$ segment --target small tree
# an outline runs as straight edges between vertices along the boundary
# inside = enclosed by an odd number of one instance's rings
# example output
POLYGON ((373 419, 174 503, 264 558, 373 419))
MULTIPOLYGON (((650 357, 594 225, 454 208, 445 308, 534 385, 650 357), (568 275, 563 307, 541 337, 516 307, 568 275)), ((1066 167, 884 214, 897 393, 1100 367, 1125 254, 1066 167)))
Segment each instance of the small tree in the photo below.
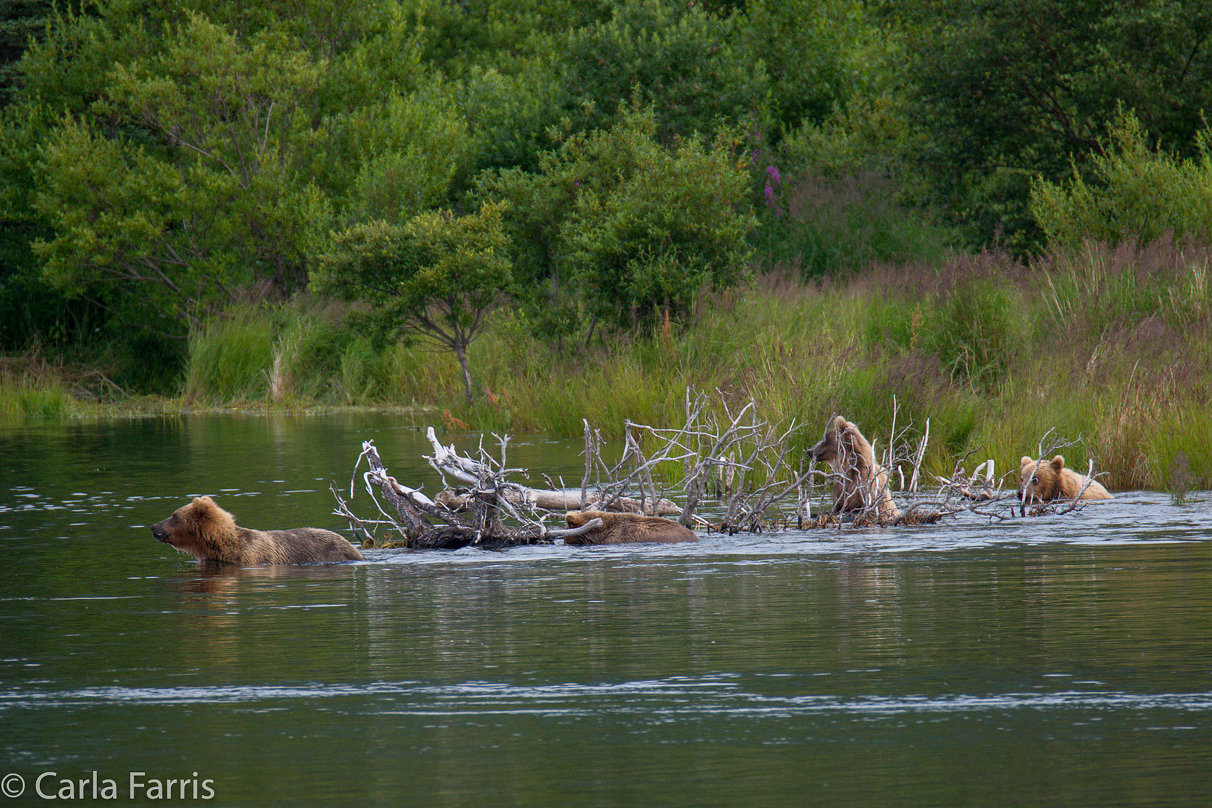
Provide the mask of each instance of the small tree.
POLYGON ((322 257, 312 279, 313 290, 368 304, 370 312, 356 315, 380 339, 431 339, 455 352, 460 366, 468 404, 475 398, 466 348, 482 330, 490 313, 512 282, 511 263, 507 257, 509 242, 502 225, 503 203, 488 204, 472 215, 457 216, 445 211, 425 211, 401 226, 378 220, 357 224, 334 236, 334 251, 322 257))

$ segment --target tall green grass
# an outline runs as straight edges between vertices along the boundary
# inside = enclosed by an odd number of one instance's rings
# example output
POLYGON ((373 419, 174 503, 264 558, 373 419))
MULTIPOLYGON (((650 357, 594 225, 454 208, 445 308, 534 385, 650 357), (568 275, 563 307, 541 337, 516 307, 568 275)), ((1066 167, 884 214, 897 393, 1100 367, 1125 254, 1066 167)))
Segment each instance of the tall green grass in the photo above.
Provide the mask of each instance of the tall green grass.
POLYGON ((13 373, 0 371, 0 416, 8 418, 32 418, 61 419, 75 412, 76 406, 64 382, 54 374, 38 372, 13 373))
MULTIPOLYGON (((658 427, 681 424, 688 389, 710 394, 720 415, 753 399, 763 419, 800 426, 794 446, 815 442, 830 415, 842 413, 885 448, 895 419, 899 438, 910 443, 930 429, 925 472, 949 475, 957 459, 969 457, 971 465, 991 457, 1003 472, 1017 471, 1019 456, 1046 452, 1059 452, 1077 469, 1093 460, 1111 488, 1212 487, 1212 290, 1208 282, 1209 251, 1162 242, 1141 248, 1090 247, 1024 264, 999 254, 961 255, 933 262, 873 266, 839 281, 804 282, 794 265, 767 270, 747 287, 701 298, 688 326, 660 323, 646 332, 604 333, 555 346, 535 339, 518 314, 503 308, 469 351, 478 397, 468 406, 454 355, 423 344, 380 346, 345 325, 343 309, 309 300, 282 307, 237 310, 193 332, 181 400, 187 406, 327 407, 352 405, 427 408, 440 428, 444 409, 476 430, 580 435, 585 421, 618 439, 625 419, 658 427)), ((21 377, 0 374, 0 414, 63 417, 76 405, 57 376, 21 377)))
POLYGON ((234 406, 254 404, 288 409, 305 407, 412 403, 418 398, 441 400, 453 385, 430 381, 432 363, 420 356, 424 352, 396 346, 383 348, 342 324, 343 311, 307 301, 279 308, 237 309, 192 331, 189 342, 189 356, 182 398, 194 404, 234 406))
POLYGON ((184 394, 187 401, 240 404, 255 400, 265 400, 268 392, 275 331, 272 320, 251 310, 238 309, 226 317, 215 319, 190 333, 188 362, 184 394))
MULTIPOLYGON (((766 418, 801 422, 804 441, 814 440, 830 414, 840 411, 887 445, 895 401, 898 428, 910 425, 909 437, 924 433, 928 418, 931 440, 925 470, 948 475, 956 459, 972 453, 972 463, 991 457, 1004 472, 1016 471, 1020 455, 1063 453, 1071 466, 1082 468, 1091 460, 1113 488, 1171 488, 1178 456, 1194 486, 1211 485, 1212 304, 1205 283, 1207 260, 1202 251, 1169 251, 1164 246, 1117 253, 1090 253, 1022 265, 1004 256, 960 256, 941 263, 874 268, 841 284, 802 284, 789 273, 765 275, 750 288, 704 301, 692 326, 681 333, 631 335, 563 356, 507 327, 487 335, 472 353, 478 372, 499 401, 455 411, 475 426, 579 434, 582 418, 610 430, 626 418, 659 426, 679 423, 687 385, 703 391, 721 390, 726 401, 756 400, 766 418)), ((445 404, 458 401, 453 386, 445 404)))

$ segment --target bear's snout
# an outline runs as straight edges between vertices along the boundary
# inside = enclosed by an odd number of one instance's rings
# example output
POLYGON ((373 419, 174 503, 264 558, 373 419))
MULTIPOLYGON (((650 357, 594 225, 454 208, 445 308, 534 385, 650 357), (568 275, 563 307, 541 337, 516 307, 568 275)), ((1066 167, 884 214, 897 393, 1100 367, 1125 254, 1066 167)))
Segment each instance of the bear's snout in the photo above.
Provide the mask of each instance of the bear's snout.
POLYGON ((828 438, 819 442, 808 450, 807 454, 810 459, 816 462, 832 462, 836 454, 832 450, 832 445, 828 438))
POLYGON ((166 527, 166 520, 152 525, 151 530, 153 537, 160 542, 168 543, 170 537, 166 527))

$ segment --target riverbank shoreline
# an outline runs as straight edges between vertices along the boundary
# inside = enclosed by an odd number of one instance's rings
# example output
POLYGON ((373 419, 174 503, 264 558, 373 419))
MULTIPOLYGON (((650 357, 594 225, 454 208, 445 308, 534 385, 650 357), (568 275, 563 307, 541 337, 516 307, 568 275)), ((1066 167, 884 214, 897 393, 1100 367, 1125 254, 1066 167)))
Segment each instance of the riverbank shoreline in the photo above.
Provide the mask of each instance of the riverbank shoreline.
POLYGON ((922 472, 950 478, 957 461, 993 459, 1000 470, 1017 468, 1020 457, 1063 454, 1070 468, 1096 467, 1111 490, 1191 490, 1212 488, 1212 302, 1204 254, 1154 246, 1144 250, 1118 249, 1025 264, 1005 254, 956 255, 935 264, 883 266, 849 277, 810 283, 788 273, 764 273, 742 288, 702 296, 686 325, 661 322, 649 330, 586 333, 557 342, 539 339, 517 313, 502 307, 468 351, 476 395, 468 402, 455 356, 423 344, 378 346, 352 328, 338 310, 301 305, 232 312, 191 333, 184 366, 177 372, 176 395, 131 395, 102 369, 55 364, 34 353, 0 360, 0 419, 148 417, 227 412, 307 415, 349 411, 397 412, 457 432, 581 436, 586 424, 618 438, 626 421, 664 429, 684 423, 687 401, 702 391, 720 417, 752 401, 766 422, 796 427, 798 446, 814 443, 830 416, 844 414, 882 447, 931 435, 922 472))

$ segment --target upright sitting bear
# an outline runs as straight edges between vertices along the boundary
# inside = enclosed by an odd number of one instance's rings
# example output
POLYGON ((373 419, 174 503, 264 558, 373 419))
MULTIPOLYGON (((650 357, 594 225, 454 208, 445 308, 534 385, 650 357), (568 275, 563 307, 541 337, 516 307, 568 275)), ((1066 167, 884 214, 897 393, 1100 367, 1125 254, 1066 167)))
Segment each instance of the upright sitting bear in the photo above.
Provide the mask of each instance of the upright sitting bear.
POLYGON ((566 523, 569 528, 581 527, 596 518, 600 518, 604 524, 585 533, 565 537, 565 543, 569 545, 590 545, 659 542, 665 543, 697 541, 697 534, 678 523, 666 518, 645 516, 641 514, 577 510, 566 513, 566 523))
POLYGON ((1113 498, 1111 494, 1099 483, 1066 467, 1063 456, 1057 455, 1050 461, 1037 461, 1024 455, 1020 460, 1020 484, 1018 490, 1020 499, 1042 501, 1046 502, 1058 499, 1072 500, 1078 497, 1080 491, 1080 500, 1104 500, 1113 498))
POLYGON ((237 526, 234 516, 221 508, 208 496, 203 496, 180 508, 170 517, 152 526, 153 537, 180 551, 190 553, 200 560, 210 560, 246 566, 273 564, 297 564, 364 560, 360 551, 337 533, 319 528, 303 528, 275 531, 260 531, 237 526))
POLYGON ((876 461, 873 449, 856 425, 839 415, 830 421, 822 439, 807 452, 813 461, 829 463, 835 473, 833 513, 864 512, 881 522, 891 521, 900 515, 889 492, 887 474, 876 461))

